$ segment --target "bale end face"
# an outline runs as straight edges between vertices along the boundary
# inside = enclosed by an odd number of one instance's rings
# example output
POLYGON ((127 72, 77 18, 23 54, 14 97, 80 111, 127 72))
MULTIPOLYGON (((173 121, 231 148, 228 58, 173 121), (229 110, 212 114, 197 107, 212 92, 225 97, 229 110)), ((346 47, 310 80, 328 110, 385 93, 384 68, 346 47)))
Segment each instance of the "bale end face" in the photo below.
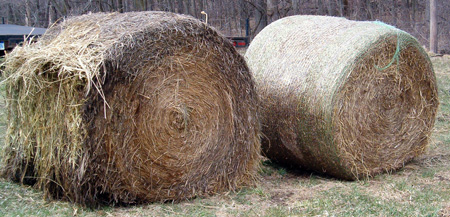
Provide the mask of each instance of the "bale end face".
POLYGON ((344 177, 349 179, 370 177, 380 173, 396 170, 425 151, 435 120, 438 104, 437 88, 433 69, 428 57, 417 42, 413 41, 410 36, 392 35, 375 42, 354 66, 351 71, 349 76, 336 96, 333 112, 333 134, 340 153, 341 165, 349 170, 344 177))

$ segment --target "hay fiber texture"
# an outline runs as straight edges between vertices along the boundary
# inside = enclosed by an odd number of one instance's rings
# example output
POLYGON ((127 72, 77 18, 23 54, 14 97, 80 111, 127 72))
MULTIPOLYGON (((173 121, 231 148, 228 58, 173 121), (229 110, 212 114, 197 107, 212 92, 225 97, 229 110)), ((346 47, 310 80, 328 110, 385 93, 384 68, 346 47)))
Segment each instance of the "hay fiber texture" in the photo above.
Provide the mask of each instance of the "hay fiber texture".
POLYGON ((308 170, 313 170, 347 180, 351 180, 370 177, 385 171, 391 171, 401 168, 404 164, 425 151, 434 122, 438 103, 438 99, 435 75, 430 61, 426 53, 412 36, 391 26, 378 22, 357 22, 335 17, 313 16, 293 16, 281 19, 269 25, 258 34, 252 42, 246 53, 247 62, 254 75, 258 92, 261 98, 261 111, 263 139, 262 144, 263 153, 271 159, 285 165, 308 170))
POLYGON ((2 176, 24 183, 33 184, 51 198, 61 198, 89 206, 94 206, 105 203, 121 204, 171 200, 175 201, 198 196, 230 191, 240 187, 253 184, 259 164, 260 142, 259 135, 260 129, 257 114, 257 98, 253 80, 243 57, 238 54, 230 42, 207 25, 189 16, 160 12, 134 12, 130 13, 99 13, 70 18, 50 28, 37 43, 16 48, 6 59, 4 72, 6 79, 9 117, 9 123, 3 157, 2 176))

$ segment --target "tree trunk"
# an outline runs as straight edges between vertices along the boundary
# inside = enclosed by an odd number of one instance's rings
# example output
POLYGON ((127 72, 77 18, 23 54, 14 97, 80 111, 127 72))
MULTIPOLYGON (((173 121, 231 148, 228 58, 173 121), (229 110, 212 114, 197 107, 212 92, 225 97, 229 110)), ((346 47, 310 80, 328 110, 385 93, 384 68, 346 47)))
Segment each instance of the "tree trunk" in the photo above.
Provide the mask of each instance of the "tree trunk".
POLYGON ((42 15, 46 13, 41 11, 42 10, 40 6, 40 1, 38 0, 36 0, 36 10, 35 14, 37 14, 34 17, 34 24, 35 26, 39 26, 39 27, 43 26, 43 24, 42 20, 45 19, 45 16, 42 15))
POLYGON ((294 15, 299 14, 300 10, 300 0, 292 0, 292 5, 293 13, 294 15))
POLYGON ((436 1, 438 0, 430 0, 430 51, 433 53, 438 53, 438 37, 437 14, 437 10, 436 1))
POLYGON ((49 27, 55 22, 55 18, 56 14, 55 9, 50 1, 48 3, 48 24, 47 26, 49 27))
POLYGON ((392 22, 394 26, 397 26, 397 12, 396 1, 394 0, 392 4, 391 11, 391 15, 393 20, 392 22))
POLYGON ((39 0, 36 0, 36 9, 35 16, 33 16, 34 18, 34 26, 39 26, 39 27, 43 26, 42 21, 43 16, 44 18, 43 14, 46 12, 42 12, 41 6, 41 2, 40 4, 39 0))
POLYGON ((11 20, 11 23, 17 23, 18 21, 15 11, 14 12, 12 5, 11 7, 11 2, 9 5, 9 16, 8 20, 9 18, 8 24, 11 20))
POLYGON ((407 26, 412 26, 410 18, 411 18, 410 13, 410 7, 409 0, 402 0, 402 6, 401 11, 402 9, 401 18, 403 23, 406 23, 407 26))
POLYGON ((136 4, 135 2, 135 10, 142 11, 144 11, 148 10, 148 4, 147 0, 135 0, 136 4))
POLYGON ((102 0, 97 0, 98 6, 100 12, 104 12, 103 3, 102 5, 102 0))
POLYGON ((274 1, 275 0, 266 0, 267 9, 266 13, 267 15, 267 23, 270 23, 276 20, 276 12, 277 6, 274 1))
POLYGON ((226 10, 226 21, 228 29, 228 36, 232 36, 233 34, 232 29, 233 31, 232 24, 232 20, 234 16, 235 18, 234 12, 236 11, 232 10, 226 10))
POLYGON ((119 12, 122 13, 124 12, 124 9, 123 0, 117 0, 117 7, 119 12))
POLYGON ((190 8, 189 6, 189 11, 190 15, 195 16, 193 17, 197 17, 196 14, 196 1, 194 0, 189 0, 190 5, 189 3, 190 8))
POLYGON ((144 2, 146 1, 142 0, 134 0, 133 6, 133 10, 138 11, 144 11, 144 5, 145 3, 144 2))
POLYGON ((64 12, 63 16, 68 15, 70 12, 72 8, 69 2, 69 0, 65 0, 63 1, 64 3, 64 12))
POLYGON ((320 15, 324 15, 323 2, 322 0, 318 0, 317 3, 318 9, 317 14, 320 15))
POLYGON ((9 21, 11 17, 10 6, 11 8, 10 3, 8 3, 3 6, 6 6, 6 20, 4 20, 5 22, 1 24, 9 24, 9 21))
POLYGON ((169 11, 174 12, 175 12, 176 8, 176 1, 172 0, 168 0, 168 3, 169 11))
POLYGON ((205 10, 204 7, 203 0, 199 0, 198 3, 199 4, 198 11, 200 11, 200 12, 205 10))
POLYGON ((329 0, 326 2, 327 11, 327 15, 331 16, 335 16, 334 10, 335 12, 335 7, 333 7, 332 2, 329 0))
POLYGON ((343 16, 347 16, 349 13, 349 4, 348 0, 343 0, 343 16))
POLYGON ((288 1, 280 1, 278 4, 278 11, 276 19, 279 19, 287 16, 289 12, 292 8, 292 2, 288 1))
POLYGON ((367 16, 368 20, 373 20, 374 16, 373 10, 371 2, 371 0, 365 0, 367 11, 367 16))
POLYGON ((268 18, 267 11, 266 11, 262 9, 267 8, 265 4, 264 0, 258 0, 256 1, 255 14, 255 20, 256 24, 255 25, 255 29, 252 33, 252 37, 256 36, 256 34, 260 32, 268 23, 268 18))
POLYGON ((159 0, 152 0, 151 3, 151 9, 155 11, 160 11, 161 9, 160 5, 158 1, 159 0))
POLYGON ((184 9, 183 0, 178 0, 177 3, 177 8, 176 12, 182 14, 184 13, 184 9))
POLYGON ((27 26, 31 26, 31 13, 30 4, 30 0, 25 0, 25 7, 26 11, 25 20, 25 25, 27 26))
POLYGON ((337 0, 337 7, 339 15, 339 16, 343 17, 344 15, 344 7, 343 0, 337 0))
POLYGON ((189 11, 189 5, 187 0, 182 0, 183 4, 183 8, 184 14, 190 14, 189 11))

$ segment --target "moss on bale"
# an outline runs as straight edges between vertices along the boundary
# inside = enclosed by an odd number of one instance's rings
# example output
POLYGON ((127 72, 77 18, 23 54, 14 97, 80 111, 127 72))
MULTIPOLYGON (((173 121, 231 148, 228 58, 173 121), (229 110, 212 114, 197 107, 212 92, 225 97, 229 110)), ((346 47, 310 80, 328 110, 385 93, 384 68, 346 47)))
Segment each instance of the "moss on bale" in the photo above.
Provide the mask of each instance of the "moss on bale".
POLYGON ((9 124, 3 158, 5 167, 1 170, 4 177, 24 183, 33 184, 51 198, 61 198, 90 206, 106 203, 137 203, 157 201, 178 200, 233 190, 240 187, 253 184, 259 163, 260 142, 254 82, 244 60, 235 50, 229 41, 205 24, 189 16, 160 12, 135 12, 131 13, 99 13, 70 18, 50 28, 37 43, 16 48, 6 59, 5 68, 8 100, 9 124))
POLYGON ((263 134, 262 149, 266 156, 285 165, 316 171, 349 180, 371 177, 382 172, 396 170, 412 159, 425 151, 434 122, 438 103, 436 80, 431 63, 426 53, 415 39, 407 33, 379 22, 361 22, 347 20, 343 18, 316 16, 292 16, 274 22, 261 31, 252 42, 246 53, 247 62, 255 77, 258 93, 261 97, 262 130, 263 134))

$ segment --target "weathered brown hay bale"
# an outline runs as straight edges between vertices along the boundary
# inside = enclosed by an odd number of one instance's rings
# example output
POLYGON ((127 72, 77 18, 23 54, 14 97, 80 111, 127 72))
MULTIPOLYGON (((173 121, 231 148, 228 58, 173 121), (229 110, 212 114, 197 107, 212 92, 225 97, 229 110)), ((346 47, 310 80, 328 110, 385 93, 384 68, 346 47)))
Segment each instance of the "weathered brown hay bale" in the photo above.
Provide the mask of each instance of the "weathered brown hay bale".
POLYGON ((246 53, 246 58, 256 80, 258 93, 261 97, 263 141, 262 146, 263 152, 270 158, 283 164, 321 172, 345 179, 353 179, 369 177, 384 171, 391 171, 399 168, 425 150, 431 130, 434 124, 438 101, 435 77, 431 63, 427 55, 416 40, 408 34, 395 28, 379 22, 364 22, 350 21, 343 18, 312 16, 292 16, 277 21, 269 25, 256 36, 246 53))
POLYGON ((259 164, 259 123, 256 111, 257 100, 253 80, 244 60, 227 40, 214 30, 192 17, 162 12, 137 12, 133 13, 92 14, 68 19, 50 29, 37 43, 15 49, 6 59, 5 68, 8 98, 9 124, 5 151, 3 175, 11 179, 34 184, 52 198, 65 198, 82 204, 91 205, 101 203, 135 203, 153 201, 177 200, 231 190, 246 185, 252 184, 259 164))

